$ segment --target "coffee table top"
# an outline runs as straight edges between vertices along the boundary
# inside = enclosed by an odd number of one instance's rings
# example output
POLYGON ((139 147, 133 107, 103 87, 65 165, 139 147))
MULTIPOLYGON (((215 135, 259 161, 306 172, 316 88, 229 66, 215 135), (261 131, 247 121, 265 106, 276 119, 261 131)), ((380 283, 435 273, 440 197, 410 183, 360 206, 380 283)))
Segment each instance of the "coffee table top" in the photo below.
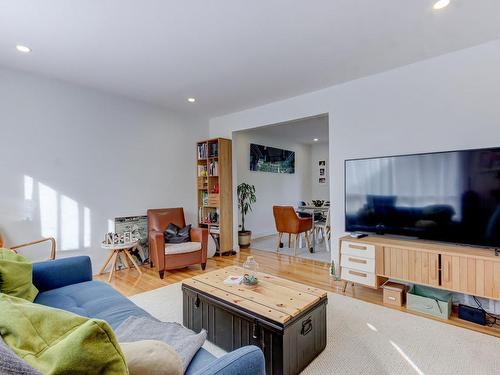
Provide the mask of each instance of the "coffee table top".
POLYGON ((227 285, 222 282, 229 276, 241 276, 247 272, 241 267, 231 266, 203 274, 184 280, 183 284, 227 302, 236 305, 272 320, 283 324, 288 321, 327 296, 326 291, 271 275, 257 272, 258 284, 253 286, 239 285, 227 285))

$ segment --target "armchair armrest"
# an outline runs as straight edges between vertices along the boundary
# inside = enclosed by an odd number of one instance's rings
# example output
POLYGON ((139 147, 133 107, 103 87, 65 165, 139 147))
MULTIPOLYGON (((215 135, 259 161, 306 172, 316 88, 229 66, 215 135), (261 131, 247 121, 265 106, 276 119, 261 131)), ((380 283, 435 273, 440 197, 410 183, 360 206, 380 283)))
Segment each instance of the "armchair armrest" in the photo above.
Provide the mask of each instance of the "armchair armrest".
POLYGON ((261 349, 255 346, 245 346, 229 353, 217 359, 204 368, 203 368, 193 375, 230 375, 234 374, 243 375, 265 375, 265 360, 261 349))
POLYGON ((41 292, 58 288, 65 286, 92 280, 92 271, 90 258, 87 256, 76 256, 78 257, 65 258, 34 263, 33 264, 33 283, 37 288, 41 292))
POLYGON ((163 270, 165 265, 165 249, 164 234, 165 233, 153 230, 150 230, 149 233, 150 255, 150 259, 152 257, 153 262, 156 266, 159 271, 163 270))
POLYGON ((17 250, 24 247, 28 247, 37 244, 48 241, 52 242, 51 243, 51 249, 50 258, 48 259, 54 260, 56 256, 56 242, 54 238, 52 237, 48 237, 50 238, 45 238, 27 243, 22 244, 10 247, 10 249, 17 253, 17 250))
POLYGON ((191 228, 190 233, 191 241, 194 242, 200 242, 202 245, 201 251, 202 253, 202 263, 206 263, 208 247, 208 229, 204 228, 191 228))

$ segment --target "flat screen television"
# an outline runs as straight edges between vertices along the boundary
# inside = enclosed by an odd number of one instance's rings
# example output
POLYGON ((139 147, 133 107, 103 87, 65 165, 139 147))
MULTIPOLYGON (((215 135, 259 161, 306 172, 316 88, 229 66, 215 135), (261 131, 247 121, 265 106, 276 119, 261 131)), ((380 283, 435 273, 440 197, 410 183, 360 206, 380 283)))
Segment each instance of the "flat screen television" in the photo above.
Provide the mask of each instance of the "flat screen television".
POLYGON ((345 161, 345 212, 346 232, 356 232, 399 235, 439 241, 485 247, 500 248, 500 148, 494 148, 359 159, 345 161))

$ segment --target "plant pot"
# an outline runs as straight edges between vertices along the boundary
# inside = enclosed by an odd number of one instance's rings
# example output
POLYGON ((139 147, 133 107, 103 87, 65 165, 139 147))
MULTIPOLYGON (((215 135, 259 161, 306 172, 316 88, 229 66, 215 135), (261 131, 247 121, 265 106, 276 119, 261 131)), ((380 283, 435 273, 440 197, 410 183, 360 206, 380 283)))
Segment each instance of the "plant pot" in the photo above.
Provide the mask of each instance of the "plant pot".
POLYGON ((239 231, 238 233, 238 237, 239 247, 242 248, 248 248, 250 247, 251 239, 251 231, 239 231))

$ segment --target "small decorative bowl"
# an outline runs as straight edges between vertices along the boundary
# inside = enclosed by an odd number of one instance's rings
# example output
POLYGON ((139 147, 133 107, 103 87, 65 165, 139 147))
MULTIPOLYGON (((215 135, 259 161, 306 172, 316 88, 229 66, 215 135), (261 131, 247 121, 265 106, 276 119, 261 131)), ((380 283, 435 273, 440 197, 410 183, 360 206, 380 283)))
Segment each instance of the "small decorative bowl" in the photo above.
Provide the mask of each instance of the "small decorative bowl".
POLYGON ((253 275, 245 274, 243 277, 243 284, 248 285, 250 286, 255 285, 258 283, 258 279, 254 276, 253 275))

